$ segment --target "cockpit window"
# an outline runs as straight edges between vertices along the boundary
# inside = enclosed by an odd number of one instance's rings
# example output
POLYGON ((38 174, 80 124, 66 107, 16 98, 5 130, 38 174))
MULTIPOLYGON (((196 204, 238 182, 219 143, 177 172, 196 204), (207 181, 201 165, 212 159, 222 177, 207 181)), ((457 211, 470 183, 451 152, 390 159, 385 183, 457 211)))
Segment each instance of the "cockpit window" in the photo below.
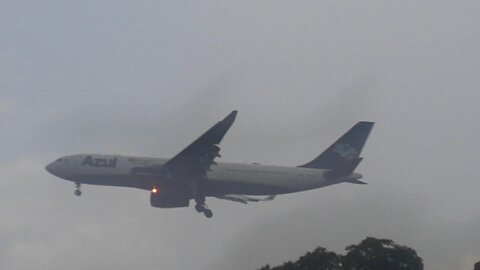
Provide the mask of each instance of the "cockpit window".
POLYGON ((57 162, 61 162, 62 160, 62 158, 60 158, 55 161, 57 162))

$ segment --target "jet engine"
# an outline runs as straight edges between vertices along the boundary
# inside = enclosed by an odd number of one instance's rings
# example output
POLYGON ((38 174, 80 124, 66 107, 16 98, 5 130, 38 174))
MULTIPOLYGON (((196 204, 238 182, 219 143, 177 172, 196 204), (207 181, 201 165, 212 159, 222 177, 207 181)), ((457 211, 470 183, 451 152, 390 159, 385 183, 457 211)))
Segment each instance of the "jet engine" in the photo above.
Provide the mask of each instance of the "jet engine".
POLYGON ((190 197, 184 192, 179 191, 170 189, 164 190, 157 190, 156 188, 151 192, 150 201, 152 207, 165 208, 189 207, 190 197))

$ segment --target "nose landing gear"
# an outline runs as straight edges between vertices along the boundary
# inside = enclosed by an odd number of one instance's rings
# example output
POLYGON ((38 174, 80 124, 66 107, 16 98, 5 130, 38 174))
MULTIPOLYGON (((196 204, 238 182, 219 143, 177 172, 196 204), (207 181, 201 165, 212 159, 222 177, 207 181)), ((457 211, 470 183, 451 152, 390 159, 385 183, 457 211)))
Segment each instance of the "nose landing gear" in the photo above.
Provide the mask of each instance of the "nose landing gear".
POLYGON ((81 184, 79 183, 75 183, 76 185, 76 191, 75 189, 74 193, 76 196, 81 196, 82 193, 80 189, 81 184))

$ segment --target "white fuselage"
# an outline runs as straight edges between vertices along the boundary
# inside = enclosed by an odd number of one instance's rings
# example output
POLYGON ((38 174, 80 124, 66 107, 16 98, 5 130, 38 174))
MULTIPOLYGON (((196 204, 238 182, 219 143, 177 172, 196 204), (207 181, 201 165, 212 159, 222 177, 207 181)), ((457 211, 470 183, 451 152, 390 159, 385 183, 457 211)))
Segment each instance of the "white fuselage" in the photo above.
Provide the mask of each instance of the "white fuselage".
MULTIPOLYGON (((215 196, 229 194, 262 195, 269 195, 290 193, 314 189, 342 182, 356 180, 362 178, 361 174, 354 173, 348 176, 333 180, 324 179, 325 170, 317 169, 294 167, 270 166, 255 164, 219 163, 211 166, 207 173, 206 190, 206 196, 215 196)), ((83 154, 63 157, 49 164, 46 168, 49 172, 61 178, 81 184, 131 187, 150 190, 157 185, 162 185, 162 177, 142 172, 141 169, 152 168, 160 169, 168 159, 143 157, 136 157, 116 155, 83 154)))

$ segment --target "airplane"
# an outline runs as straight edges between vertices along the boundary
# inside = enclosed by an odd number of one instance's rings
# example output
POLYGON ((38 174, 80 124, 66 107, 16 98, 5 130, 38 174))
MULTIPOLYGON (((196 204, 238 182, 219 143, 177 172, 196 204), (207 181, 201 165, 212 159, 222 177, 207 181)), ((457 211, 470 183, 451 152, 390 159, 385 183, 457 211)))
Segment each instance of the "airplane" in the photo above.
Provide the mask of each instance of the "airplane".
POLYGON ((215 159, 221 157, 219 144, 233 123, 237 115, 237 111, 232 111, 229 115, 214 125, 179 153, 170 159, 162 158, 96 154, 80 154, 61 157, 44 167, 48 172, 60 178, 74 182, 76 186, 75 195, 81 196, 81 184, 128 187, 150 191, 150 203, 152 207, 167 208, 188 207, 192 198, 195 202, 195 210, 210 219, 214 213, 207 207, 206 198, 211 197, 243 203, 273 200, 276 195, 306 191, 340 183, 367 184, 359 180, 363 175, 353 172, 362 160, 360 154, 375 123, 362 121, 356 124, 316 158, 309 162, 296 167, 266 166, 255 163, 251 164, 233 163, 217 163, 215 159), (251 196, 268 196, 260 198, 251 196))

